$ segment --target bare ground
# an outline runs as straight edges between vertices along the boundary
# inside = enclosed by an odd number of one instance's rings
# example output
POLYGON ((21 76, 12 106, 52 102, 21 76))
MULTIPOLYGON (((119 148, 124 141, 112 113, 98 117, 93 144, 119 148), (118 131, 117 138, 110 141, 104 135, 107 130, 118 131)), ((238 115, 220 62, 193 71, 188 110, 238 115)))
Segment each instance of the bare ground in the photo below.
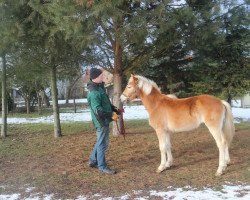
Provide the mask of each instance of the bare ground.
POLYGON ((54 194, 56 198, 75 198, 80 195, 89 195, 97 193, 107 196, 117 196, 135 190, 149 191, 150 190, 165 190, 170 186, 177 187, 181 187, 189 185, 195 187, 202 187, 207 186, 214 187, 218 189, 227 182, 238 184, 239 182, 249 184, 250 182, 250 150, 249 146, 250 142, 250 129, 238 130, 230 148, 231 164, 227 169, 225 174, 219 178, 214 176, 218 166, 218 150, 212 137, 206 128, 202 127, 192 132, 179 133, 172 135, 172 142, 174 161, 174 167, 159 174, 155 172, 160 162, 160 153, 158 147, 158 140, 152 129, 148 127, 140 128, 132 127, 128 129, 127 135, 125 140, 121 137, 116 138, 112 136, 110 138, 110 146, 107 157, 108 162, 110 166, 119 172, 115 175, 110 175, 100 174, 97 169, 89 168, 87 165, 88 158, 95 140, 95 135, 92 131, 66 135, 59 139, 55 139, 51 133, 33 134, 35 133, 17 133, 10 136, 0 143, 1 148, 0 159, 0 187, 0 193, 21 193, 23 197, 30 195, 26 188, 34 187, 31 193, 50 194, 54 194))

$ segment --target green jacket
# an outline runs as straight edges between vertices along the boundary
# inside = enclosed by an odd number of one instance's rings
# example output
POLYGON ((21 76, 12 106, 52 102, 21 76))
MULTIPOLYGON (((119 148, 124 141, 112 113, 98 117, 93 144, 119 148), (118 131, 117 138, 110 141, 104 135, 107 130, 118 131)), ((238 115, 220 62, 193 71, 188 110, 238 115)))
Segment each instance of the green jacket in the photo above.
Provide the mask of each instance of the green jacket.
POLYGON ((104 83, 102 83, 98 84, 91 81, 87 84, 88 91, 87 98, 88 103, 90 107, 92 120, 95 127, 98 128, 102 127, 103 126, 108 126, 111 121, 112 121, 113 105, 112 105, 108 96, 106 93, 104 86, 104 83))

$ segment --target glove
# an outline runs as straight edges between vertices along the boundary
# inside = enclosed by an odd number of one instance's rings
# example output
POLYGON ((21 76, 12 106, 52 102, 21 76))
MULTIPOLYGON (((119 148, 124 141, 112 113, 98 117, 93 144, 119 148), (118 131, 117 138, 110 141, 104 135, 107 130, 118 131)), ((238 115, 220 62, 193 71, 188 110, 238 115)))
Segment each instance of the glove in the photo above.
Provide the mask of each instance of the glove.
POLYGON ((112 110, 118 115, 120 115, 121 114, 120 109, 119 110, 116 106, 112 105, 112 110))
POLYGON ((112 119, 113 121, 117 121, 119 117, 118 116, 115 111, 114 113, 113 111, 112 119))
POLYGON ((114 111, 117 115, 120 115, 121 113, 120 109, 118 109, 114 111))

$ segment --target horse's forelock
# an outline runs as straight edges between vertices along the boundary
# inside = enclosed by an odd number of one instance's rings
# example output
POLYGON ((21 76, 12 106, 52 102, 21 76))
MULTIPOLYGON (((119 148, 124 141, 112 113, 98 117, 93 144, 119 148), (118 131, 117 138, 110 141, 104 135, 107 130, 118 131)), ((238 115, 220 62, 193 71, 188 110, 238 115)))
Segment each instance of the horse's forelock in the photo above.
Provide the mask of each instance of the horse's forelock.
POLYGON ((156 83, 155 82, 144 77, 143 76, 135 75, 135 76, 138 80, 138 87, 143 90, 146 95, 149 95, 152 90, 153 87, 159 91, 160 93, 160 90, 156 83))

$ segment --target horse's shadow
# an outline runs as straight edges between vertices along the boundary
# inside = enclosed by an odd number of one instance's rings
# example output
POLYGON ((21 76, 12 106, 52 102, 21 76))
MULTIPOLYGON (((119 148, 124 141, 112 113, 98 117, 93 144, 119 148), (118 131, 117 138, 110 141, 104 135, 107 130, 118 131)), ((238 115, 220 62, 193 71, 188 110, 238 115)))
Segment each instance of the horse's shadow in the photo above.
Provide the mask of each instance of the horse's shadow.
MULTIPOLYGON (((219 152, 216 149, 212 143, 213 142, 203 142, 197 145, 197 143, 195 147, 196 148, 191 149, 187 147, 183 147, 177 150, 176 151, 173 146, 174 162, 173 165, 167 170, 177 170, 186 167, 190 166, 201 165, 201 163, 214 160, 216 164, 217 161, 219 152)), ((152 155, 150 156, 145 153, 141 152, 140 155, 142 155, 138 158, 139 157, 132 157, 126 162, 133 162, 133 166, 137 166, 146 165, 159 162, 160 164, 160 159, 154 155, 155 156, 152 155)), ((153 150, 158 153, 158 149, 153 150)))

